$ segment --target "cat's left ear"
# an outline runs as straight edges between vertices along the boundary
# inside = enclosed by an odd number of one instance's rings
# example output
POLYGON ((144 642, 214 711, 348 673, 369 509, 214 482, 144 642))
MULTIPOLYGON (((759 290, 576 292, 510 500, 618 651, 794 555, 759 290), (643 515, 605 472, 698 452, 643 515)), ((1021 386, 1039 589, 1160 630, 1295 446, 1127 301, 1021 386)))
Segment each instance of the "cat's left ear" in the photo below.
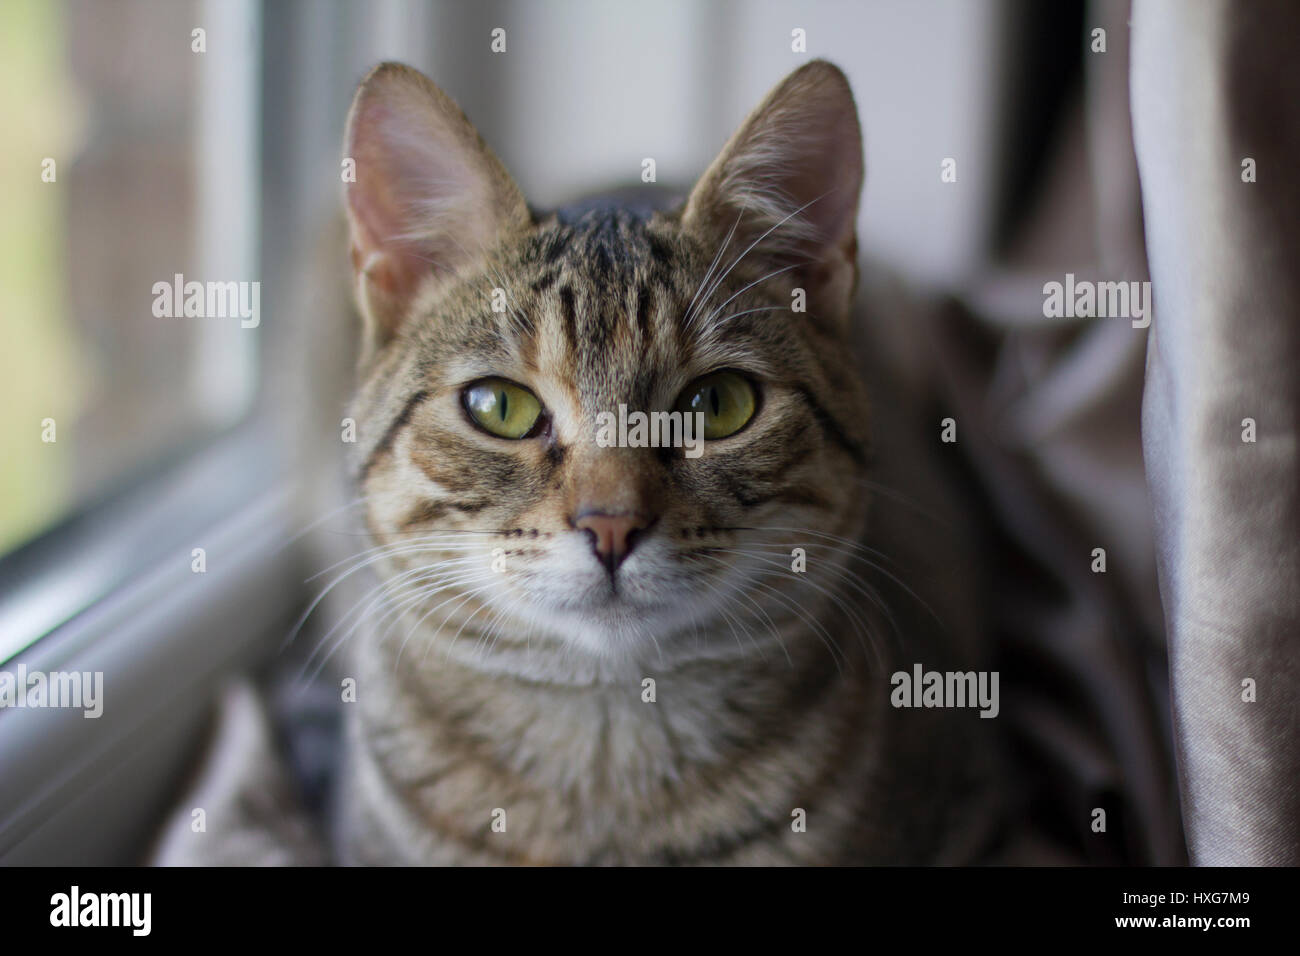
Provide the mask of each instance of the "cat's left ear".
POLYGON ((479 260, 510 230, 527 227, 531 217, 521 191, 455 103, 419 71, 397 63, 385 63, 374 69, 361 84, 348 117, 344 156, 355 163, 355 180, 345 186, 356 299, 366 321, 370 347, 381 345, 395 334, 421 292, 479 260))
POLYGON ((857 273, 856 219, 864 168, 861 132, 854 100, 846 76, 832 64, 817 59, 792 73, 754 110, 699 181, 686 202, 682 226, 700 235, 714 249, 726 242, 736 251, 723 258, 727 261, 744 250, 771 269, 787 268, 819 313, 839 319, 847 317, 857 273))

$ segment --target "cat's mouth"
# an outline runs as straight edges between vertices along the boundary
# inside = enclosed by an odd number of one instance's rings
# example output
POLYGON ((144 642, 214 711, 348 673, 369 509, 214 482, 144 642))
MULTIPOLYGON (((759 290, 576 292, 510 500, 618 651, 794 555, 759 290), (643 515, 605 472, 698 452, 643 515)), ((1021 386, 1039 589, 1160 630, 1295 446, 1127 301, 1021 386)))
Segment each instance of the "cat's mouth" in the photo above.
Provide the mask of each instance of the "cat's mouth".
POLYGON ((638 601, 636 591, 625 577, 621 584, 617 573, 613 575, 607 575, 580 593, 557 596, 549 603, 554 610, 566 613, 591 616, 597 618, 649 611, 652 607, 638 601))
POLYGON ((619 648, 643 648, 680 630, 695 633, 700 626, 707 626, 717 612, 718 594, 736 589, 739 583, 733 579, 739 568, 705 568, 692 565, 671 547, 658 542, 647 542, 613 570, 585 555, 560 566, 558 561, 547 569, 549 584, 542 593, 532 593, 534 611, 546 619, 557 634, 603 654, 619 648))

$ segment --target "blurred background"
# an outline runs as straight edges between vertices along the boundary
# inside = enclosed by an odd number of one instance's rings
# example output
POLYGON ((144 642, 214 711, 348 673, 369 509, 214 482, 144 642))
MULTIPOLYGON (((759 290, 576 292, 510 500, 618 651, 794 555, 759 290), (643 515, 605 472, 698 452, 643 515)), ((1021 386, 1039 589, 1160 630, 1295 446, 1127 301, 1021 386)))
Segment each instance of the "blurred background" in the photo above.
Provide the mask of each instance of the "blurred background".
POLYGON ((216 682, 273 654, 311 592, 304 579, 320 570, 292 548, 304 518, 295 482, 303 443, 336 443, 339 408, 323 408, 320 435, 300 436, 284 382, 312 376, 313 301, 341 286, 342 248, 319 260, 339 210, 342 125, 356 84, 377 61, 397 58, 421 69, 456 99, 538 208, 638 180, 643 158, 654 158, 660 184, 688 187, 759 99, 786 74, 814 56, 833 60, 851 79, 864 129, 868 173, 858 233, 864 254, 918 288, 949 296, 977 312, 915 350, 948 378, 926 401, 966 404, 963 451, 989 488, 993 597, 1009 647, 1034 645, 1008 667, 1056 677, 1023 706, 1025 751, 1050 780, 1027 799, 1079 808, 1115 803, 1120 849, 1092 850, 1102 862, 1180 859, 1162 695, 1165 658, 1137 425, 1145 338, 1124 324, 1042 323, 1042 279, 1105 268, 1107 278, 1145 279, 1139 198, 1127 109, 1127 1, 1019 0, 659 0, 649 3, 590 0, 378 0, 364 4, 325 0, 0 0, 0 74, 7 101, 0 143, 6 214, 0 218, 0 449, 0 665, 104 670, 108 700, 98 722, 65 712, 7 711, 0 722, 0 862, 126 862, 138 860, 195 754, 216 682), (261 321, 155 317, 153 285, 186 280, 260 282, 261 321), (1110 544, 1113 573, 1098 581, 1074 549, 1089 527, 1110 544), (1061 706, 1087 716, 1065 742, 1040 731, 1061 706), (1102 661, 1122 676, 1089 683, 1078 676, 1079 661, 1102 661), (324 260, 330 290, 301 263, 324 260), (1041 655, 1042 632, 1058 634, 1057 650, 1041 655), (1156 768, 1136 782, 1118 764, 1156 768), (495 29, 505 30, 505 52, 491 50, 495 29), (1099 52, 1093 30, 1110 31, 1099 52))

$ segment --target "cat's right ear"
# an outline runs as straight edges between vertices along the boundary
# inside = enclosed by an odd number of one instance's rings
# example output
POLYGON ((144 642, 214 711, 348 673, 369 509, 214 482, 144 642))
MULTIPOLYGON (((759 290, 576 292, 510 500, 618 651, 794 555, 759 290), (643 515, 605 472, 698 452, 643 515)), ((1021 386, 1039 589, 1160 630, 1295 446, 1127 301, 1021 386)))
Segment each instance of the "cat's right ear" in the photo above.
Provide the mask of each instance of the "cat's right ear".
POLYGON ((751 114, 694 187, 683 212, 683 226, 701 236, 707 246, 726 248, 730 241, 752 259, 765 259, 769 269, 790 270, 797 284, 807 290, 811 310, 847 322, 857 271, 856 219, 864 172, 862 137, 852 92, 845 74, 827 61, 813 60, 787 76, 751 114))
POLYGON ((455 103, 419 71, 398 63, 383 63, 362 81, 349 112, 345 137, 345 158, 354 161, 355 180, 345 184, 355 296, 374 348, 391 339, 406 318, 412 304, 430 284, 441 282, 477 261, 508 232, 525 227, 532 220, 521 191, 455 103))

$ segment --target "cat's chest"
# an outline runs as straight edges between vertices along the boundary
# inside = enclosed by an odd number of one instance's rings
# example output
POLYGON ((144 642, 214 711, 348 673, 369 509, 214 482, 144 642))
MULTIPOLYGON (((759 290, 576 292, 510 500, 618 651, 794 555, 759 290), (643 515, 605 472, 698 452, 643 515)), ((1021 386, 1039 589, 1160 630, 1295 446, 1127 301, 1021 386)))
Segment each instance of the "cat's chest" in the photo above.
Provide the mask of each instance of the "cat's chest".
POLYGON ((697 859, 776 861, 831 852, 829 831, 810 836, 796 824, 811 801, 841 817, 861 795, 871 757, 868 709, 848 691, 823 695, 784 719, 790 733, 774 734, 715 674, 669 675, 648 686, 642 681, 594 687, 552 687, 477 675, 450 668, 412 677, 376 667, 361 683, 381 692, 374 707, 359 701, 350 724, 344 806, 347 840, 360 863, 386 861, 464 863, 683 862, 697 859), (842 736, 848 726, 858 727, 854 742, 842 736))

